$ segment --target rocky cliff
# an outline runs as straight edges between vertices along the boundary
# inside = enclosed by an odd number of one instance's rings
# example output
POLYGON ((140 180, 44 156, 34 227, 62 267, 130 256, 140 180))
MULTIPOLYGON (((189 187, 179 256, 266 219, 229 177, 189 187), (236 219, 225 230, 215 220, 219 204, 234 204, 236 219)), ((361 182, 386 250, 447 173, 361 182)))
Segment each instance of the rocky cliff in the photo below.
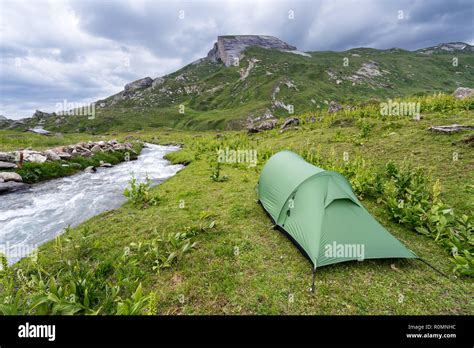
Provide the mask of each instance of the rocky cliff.
POLYGON ((243 51, 250 46, 256 46, 268 49, 273 49, 287 51, 292 51, 296 50, 296 47, 292 46, 277 38, 272 36, 252 35, 233 35, 231 36, 218 36, 217 41, 207 55, 208 60, 215 62, 221 61, 227 66, 232 65, 237 59, 241 59, 243 55, 243 51))

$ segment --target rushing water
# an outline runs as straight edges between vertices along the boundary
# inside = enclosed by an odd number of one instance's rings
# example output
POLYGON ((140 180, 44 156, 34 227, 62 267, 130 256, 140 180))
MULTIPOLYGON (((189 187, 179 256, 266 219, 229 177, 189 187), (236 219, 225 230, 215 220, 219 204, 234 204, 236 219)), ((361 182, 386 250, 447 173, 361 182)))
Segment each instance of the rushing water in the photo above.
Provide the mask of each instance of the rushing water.
POLYGON ((10 263, 16 262, 38 246, 52 239, 69 225, 74 226, 102 212, 119 207, 126 201, 123 192, 132 174, 141 182, 148 175, 153 184, 157 184, 174 175, 181 169, 182 165, 172 165, 163 158, 167 153, 178 150, 178 147, 147 144, 141 153, 137 160, 122 163, 110 168, 97 168, 97 173, 90 173, 82 172, 71 176, 33 185, 30 189, 23 191, 0 196, 0 252, 6 253, 10 263))

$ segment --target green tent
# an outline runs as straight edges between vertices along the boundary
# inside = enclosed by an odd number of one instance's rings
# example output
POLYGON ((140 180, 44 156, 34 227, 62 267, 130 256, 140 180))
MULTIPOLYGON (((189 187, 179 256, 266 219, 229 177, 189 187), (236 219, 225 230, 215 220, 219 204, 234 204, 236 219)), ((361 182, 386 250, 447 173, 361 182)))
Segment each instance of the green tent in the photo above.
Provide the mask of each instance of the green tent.
POLYGON ((261 204, 279 228, 286 232, 313 264, 313 275, 316 268, 344 261, 380 258, 418 258, 416 254, 408 249, 373 218, 362 205, 354 193, 348 181, 339 173, 324 170, 307 162, 300 156, 290 151, 282 151, 271 157, 263 168, 258 185, 258 194, 261 204))

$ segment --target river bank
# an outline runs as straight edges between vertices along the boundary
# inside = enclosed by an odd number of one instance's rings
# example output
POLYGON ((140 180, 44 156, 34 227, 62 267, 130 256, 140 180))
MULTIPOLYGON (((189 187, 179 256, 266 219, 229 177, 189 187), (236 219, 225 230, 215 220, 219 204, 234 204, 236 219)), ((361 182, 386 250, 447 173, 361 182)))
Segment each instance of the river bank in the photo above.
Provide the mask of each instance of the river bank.
POLYGON ((177 147, 169 147, 149 144, 143 148, 142 153, 135 161, 126 161, 113 167, 99 167, 94 171, 84 171, 71 176, 52 180, 34 185, 23 191, 2 196, 0 200, 0 223, 2 227, 0 234, 0 239, 10 262, 28 254, 38 246, 60 234, 69 226, 74 226, 104 211, 120 207, 126 201, 123 192, 132 176, 142 182, 147 176, 153 184, 158 184, 176 173, 183 166, 171 164, 163 158, 167 154, 178 149, 177 147))
POLYGON ((112 140, 106 141, 102 140, 94 142, 83 142, 72 145, 61 146, 45 150, 36 150, 28 149, 5 152, 0 152, 0 195, 14 192, 26 189, 32 184, 67 176, 72 175, 82 170, 95 171, 97 167, 110 167, 124 161, 135 160, 140 152, 143 146, 142 142, 136 142, 132 143, 128 142, 121 143, 116 140, 112 140))

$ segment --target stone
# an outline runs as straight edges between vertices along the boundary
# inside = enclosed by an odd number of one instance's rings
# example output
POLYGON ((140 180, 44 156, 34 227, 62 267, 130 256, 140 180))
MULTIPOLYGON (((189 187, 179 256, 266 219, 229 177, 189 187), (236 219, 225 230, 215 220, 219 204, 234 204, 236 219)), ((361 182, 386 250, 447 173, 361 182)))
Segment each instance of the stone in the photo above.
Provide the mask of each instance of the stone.
POLYGON ((37 134, 46 135, 51 135, 51 132, 50 132, 46 130, 41 127, 34 127, 36 128, 31 128, 27 130, 30 132, 32 132, 37 134))
POLYGON ((152 83, 152 86, 153 88, 159 86, 163 84, 165 80, 163 79, 165 78, 157 77, 159 78, 154 79, 152 83))
POLYGON ((97 170, 94 166, 90 166, 86 168, 85 167, 85 172, 91 173, 95 173, 97 170))
POLYGON ((459 99, 463 99, 469 97, 473 97, 474 95, 474 89, 470 88, 462 87, 458 87, 453 94, 455 98, 459 99))
POLYGON ((80 152, 80 155, 84 157, 90 157, 94 154, 92 152, 86 149, 84 151, 80 152))
POLYGON ((469 125, 465 125, 453 124, 454 125, 437 126, 433 126, 429 127, 429 130, 436 132, 445 133, 453 133, 458 132, 462 130, 469 129, 471 130, 474 129, 474 126, 469 125))
POLYGON ((35 153, 27 152, 25 154, 24 160, 28 162, 40 163, 44 163, 47 159, 47 157, 39 153, 35 153))
POLYGON ((55 152, 51 150, 46 150, 44 153, 46 156, 48 160, 53 161, 57 161, 61 160, 61 157, 55 152))
POLYGON ((140 79, 127 84, 124 86, 123 97, 127 98, 132 96, 138 91, 152 86, 154 80, 149 77, 145 77, 145 78, 140 79))
POLYGON ((12 169, 16 168, 16 164, 15 163, 7 162, 0 161, 0 169, 12 169))
POLYGON ((93 153, 97 153, 102 151, 101 147, 99 145, 95 145, 89 150, 93 153))
POLYGON ((117 151, 121 151, 126 149, 126 147, 122 144, 117 144, 113 145, 113 150, 117 151))
POLYGON ((258 123, 260 124, 254 125, 250 125, 247 129, 249 134, 250 133, 257 133, 263 131, 271 130, 271 129, 275 128, 277 121, 276 119, 271 119, 258 123))
POLYGON ((286 129, 294 126, 298 126, 300 124, 300 120, 298 118, 294 117, 290 118, 285 119, 284 123, 281 125, 280 129, 286 129))
POLYGON ((30 186, 24 183, 20 182, 8 181, 10 182, 0 182, 0 194, 4 194, 19 191, 25 189, 30 187, 30 186))
POLYGON ((15 162, 15 155, 13 153, 7 152, 0 152, 0 161, 9 162, 15 162))
POLYGON ((328 109, 328 113, 334 113, 339 111, 343 109, 343 107, 341 105, 334 101, 331 101, 329 104, 328 109))
POLYGON ((22 177, 18 174, 14 172, 0 172, 0 178, 4 180, 4 182, 14 181, 17 182, 22 182, 22 177))
POLYGON ((58 155, 60 159, 68 159, 72 157, 71 154, 64 152, 57 152, 57 156, 58 155))
POLYGON ((109 168, 107 167, 112 167, 112 164, 108 163, 103 163, 99 166, 102 167, 104 167, 109 168))

